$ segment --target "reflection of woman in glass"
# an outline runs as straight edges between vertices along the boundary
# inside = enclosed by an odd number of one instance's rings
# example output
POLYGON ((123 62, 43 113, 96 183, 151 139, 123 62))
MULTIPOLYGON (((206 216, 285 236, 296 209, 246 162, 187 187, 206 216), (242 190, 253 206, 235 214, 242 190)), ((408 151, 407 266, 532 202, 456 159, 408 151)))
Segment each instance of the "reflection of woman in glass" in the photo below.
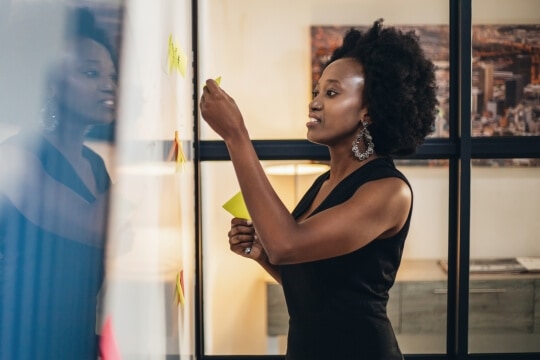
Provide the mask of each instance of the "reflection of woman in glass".
MULTIPOLYGON (((20 123, 26 125, 20 133, 4 141, 0 149, 0 156, 4 164, 11 164, 0 180, 0 230, 1 264, 0 359, 97 359, 96 314, 96 303, 103 276, 103 253, 106 230, 107 208, 110 179, 102 158, 84 144, 85 135, 91 126, 112 123, 115 113, 116 71, 113 52, 103 31, 97 28, 92 13, 81 9, 49 13, 30 5, 30 10, 17 25, 32 31, 45 31, 36 23, 28 23, 33 14, 48 21, 65 16, 66 31, 56 54, 48 59, 52 67, 46 66, 45 83, 38 128, 29 127, 30 119, 21 119, 20 123)), ((26 76, 35 69, 22 68, 25 58, 18 63, 12 58, 9 63, 20 66, 13 69, 16 74, 27 71, 26 76)), ((8 56, 22 56, 23 52, 11 51, 8 56)), ((39 81, 31 78, 28 87, 36 86, 39 81)), ((21 109, 21 114, 33 113, 27 109, 21 109)), ((41 55, 37 51, 35 55, 39 62, 41 55)))

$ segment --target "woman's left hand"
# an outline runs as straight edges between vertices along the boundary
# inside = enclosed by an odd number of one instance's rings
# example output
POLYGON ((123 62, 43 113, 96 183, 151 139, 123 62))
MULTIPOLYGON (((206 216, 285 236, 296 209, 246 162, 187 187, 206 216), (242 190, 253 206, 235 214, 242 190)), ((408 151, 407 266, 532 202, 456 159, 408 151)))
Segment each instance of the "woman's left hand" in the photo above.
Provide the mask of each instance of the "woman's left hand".
POLYGON ((259 261, 267 261, 267 256, 259 240, 253 224, 252 222, 245 219, 237 218, 233 218, 231 221, 231 229, 228 233, 230 249, 237 254, 259 261))
POLYGON ((245 127, 241 113, 233 98, 228 95, 225 91, 220 88, 214 80, 208 79, 203 89, 203 93, 201 97, 199 105, 202 116, 209 126, 225 140, 226 140, 237 134, 241 131, 245 131, 245 127))

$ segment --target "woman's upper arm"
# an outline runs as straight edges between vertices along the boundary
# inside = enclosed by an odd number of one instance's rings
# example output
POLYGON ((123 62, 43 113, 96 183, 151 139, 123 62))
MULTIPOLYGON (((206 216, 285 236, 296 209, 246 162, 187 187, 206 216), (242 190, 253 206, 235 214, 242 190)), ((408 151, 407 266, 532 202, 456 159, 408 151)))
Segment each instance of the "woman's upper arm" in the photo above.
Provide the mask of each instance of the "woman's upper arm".
POLYGON ((287 249, 278 249, 269 255, 273 263, 280 264, 289 264, 324 259, 346 254, 356 250, 379 238, 385 238, 393 235, 399 231, 405 223, 411 208, 412 195, 409 186, 402 180, 398 178, 386 178, 363 184, 349 200, 311 216, 299 223, 294 234, 288 241, 287 249))

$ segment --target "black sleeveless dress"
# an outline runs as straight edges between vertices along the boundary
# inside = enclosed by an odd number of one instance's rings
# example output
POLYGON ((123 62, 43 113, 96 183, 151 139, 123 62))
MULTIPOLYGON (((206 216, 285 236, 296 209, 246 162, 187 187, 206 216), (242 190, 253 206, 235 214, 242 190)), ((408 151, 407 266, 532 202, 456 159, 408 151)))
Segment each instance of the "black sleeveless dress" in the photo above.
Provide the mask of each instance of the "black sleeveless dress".
MULTIPOLYGON (((411 213, 406 223, 396 236, 385 239, 375 240, 364 247, 345 255, 312 262, 280 266, 283 288, 290 317, 286 360, 355 360, 359 359, 374 360, 399 360, 403 358, 386 312, 389 290, 394 282, 401 259, 404 242, 409 228, 411 213)), ((313 213, 318 213, 348 200, 360 186, 370 181, 391 177, 397 177, 409 184, 404 175, 396 169, 392 159, 388 158, 377 158, 358 169, 340 183, 313 213)), ((306 211, 314 199, 322 184, 330 176, 328 172, 319 177, 305 195, 293 212, 293 216, 297 218, 306 211)))
MULTIPOLYGON (((98 338, 95 330, 97 297, 103 278, 104 239, 95 239, 96 247, 54 234, 31 222, 18 209, 5 195, 0 194, 0 360, 96 360, 98 355, 98 338)), ((63 184, 91 204, 96 200, 63 155, 43 138, 17 136, 8 140, 34 153, 39 158, 46 173, 63 184)), ((91 164, 100 193, 108 193, 110 186, 110 178, 101 157, 85 146, 82 152, 91 164)), ((36 206, 39 206, 40 189, 35 188, 36 206)), ((71 225, 63 220, 63 226, 71 225)))

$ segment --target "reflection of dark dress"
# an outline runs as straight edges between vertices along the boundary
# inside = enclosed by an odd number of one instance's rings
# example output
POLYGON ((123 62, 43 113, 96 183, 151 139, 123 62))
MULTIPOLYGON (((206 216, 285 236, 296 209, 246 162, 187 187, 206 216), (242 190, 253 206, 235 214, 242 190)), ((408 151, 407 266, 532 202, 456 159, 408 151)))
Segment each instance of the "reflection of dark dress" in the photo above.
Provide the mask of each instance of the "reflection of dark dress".
MULTIPOLYGON (((97 338, 95 330, 97 296, 103 277, 103 239, 96 239, 95 243, 101 246, 93 246, 58 236, 37 226, 24 217, 4 195, 0 195, 0 325, 0 359, 13 360, 65 360, 97 359, 97 338)), ((7 141, 24 147, 36 155, 49 175, 70 188, 89 203, 96 200, 64 157, 50 144, 43 139, 37 144, 18 136, 7 141)), ((85 146, 82 153, 91 163, 100 192, 105 193, 111 184, 102 159, 95 153, 85 146)), ((38 207, 41 189, 34 189, 38 207)), ((67 222, 61 226, 71 226, 67 222)))
MULTIPOLYGON (((355 360, 359 359, 374 360, 393 360, 402 358, 393 330, 386 314, 386 305, 388 298, 388 291, 393 284, 400 263, 404 243, 410 222, 410 214, 405 225, 396 236, 382 240, 376 240, 364 247, 345 255, 323 260, 291 265, 280 266, 282 281, 290 318, 287 351, 287 360, 355 360)), ((313 213, 314 214, 337 205, 349 199, 361 185, 369 181, 390 177, 397 177, 407 181, 395 167, 392 160, 387 158, 379 158, 371 161, 357 170, 342 181, 313 213)), ((328 171, 317 179, 293 212, 295 218, 301 216, 309 207, 322 184, 329 176, 328 171)))

